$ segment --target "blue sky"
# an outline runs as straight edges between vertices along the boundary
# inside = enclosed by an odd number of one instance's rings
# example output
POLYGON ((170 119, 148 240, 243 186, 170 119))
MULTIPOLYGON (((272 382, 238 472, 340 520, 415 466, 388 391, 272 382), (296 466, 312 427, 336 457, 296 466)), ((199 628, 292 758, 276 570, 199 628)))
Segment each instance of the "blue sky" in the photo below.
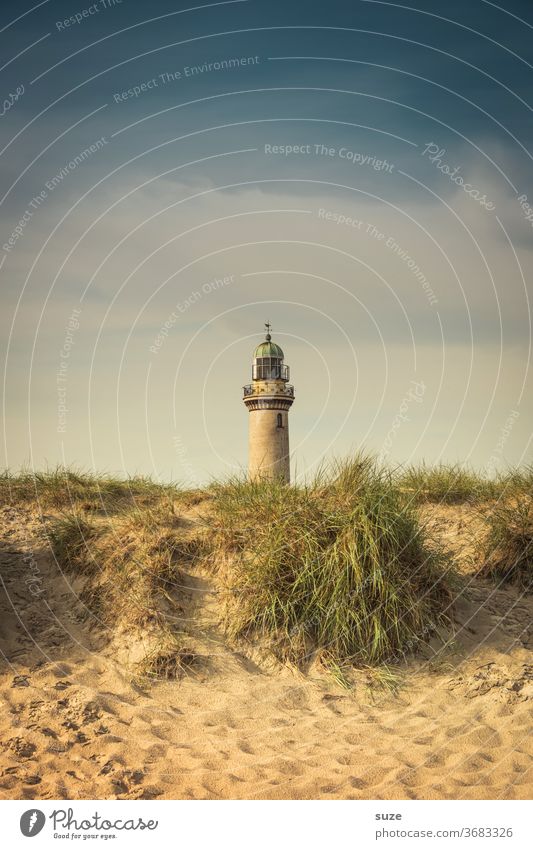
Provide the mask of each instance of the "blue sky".
POLYGON ((71 462, 86 467, 199 482, 246 466, 246 414, 240 388, 249 379, 250 355, 268 317, 291 365, 297 398, 290 416, 295 470, 305 475, 325 458, 365 447, 392 463, 462 461, 490 471, 531 460, 530 312, 533 185, 532 148, 533 10, 529 2, 322 3, 236 2, 213 4, 47 2, 23 5, 2 17, 4 109, 1 117, 2 339, 5 364, 3 462, 11 467, 71 462))

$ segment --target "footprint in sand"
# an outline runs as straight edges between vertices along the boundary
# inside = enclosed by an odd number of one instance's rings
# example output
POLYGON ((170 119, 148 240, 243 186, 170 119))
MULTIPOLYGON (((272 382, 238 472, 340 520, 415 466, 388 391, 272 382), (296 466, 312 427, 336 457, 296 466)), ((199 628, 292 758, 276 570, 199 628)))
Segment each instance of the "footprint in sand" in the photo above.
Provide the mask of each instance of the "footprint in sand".
POLYGON ((78 732, 75 736, 75 742, 77 742, 83 744, 87 743, 90 739, 82 732, 78 732))
POLYGON ((338 793, 339 787, 338 785, 325 785, 319 788, 322 795, 333 795, 338 793))
POLYGON ((163 789, 156 785, 148 785, 142 789, 142 791, 137 798, 146 800, 147 799, 155 799, 163 794, 163 789))
POLYGON ((113 761, 112 760, 108 760, 103 766, 100 771, 99 775, 106 775, 113 771, 115 767, 115 765, 113 761))
POLYGON ((336 757, 336 761, 339 765, 344 766, 352 766, 356 764, 358 759, 355 756, 347 754, 342 754, 336 757))
POLYGON ((477 748, 488 746, 491 748, 495 748, 501 745, 502 741, 500 735, 494 730, 488 726, 484 726, 480 725, 462 736, 462 742, 467 745, 471 744, 473 748, 479 749, 477 748))
POLYGON ((291 687, 286 689, 283 697, 276 702, 276 708, 283 710, 297 710, 308 709, 309 705, 308 698, 302 687, 291 687))
POLYGON ((425 766, 429 768, 437 767, 445 765, 448 758, 450 756, 450 752, 442 749, 440 751, 434 754, 430 754, 426 757, 425 762, 425 766))
POLYGON ((345 735, 343 739, 349 746, 360 746, 363 741, 363 735, 350 733, 345 735))
POLYGON ((45 736, 50 737, 56 740, 58 736, 56 732, 52 729, 48 727, 43 727, 39 729, 41 733, 45 736))
POLYGON ((37 746, 19 737, 15 737, 7 741, 7 746, 14 754, 18 758, 28 759, 34 755, 37 749, 37 746))
POLYGON ((143 781, 145 777, 145 772, 142 770, 130 770, 126 769, 123 774, 126 779, 132 784, 137 785, 143 781))
POLYGON ((165 759, 168 747, 157 744, 153 744, 145 751, 145 755, 146 763, 150 764, 165 759))
POLYGON ((11 686, 13 688, 30 687, 30 677, 27 675, 16 675, 13 679, 11 686))
POLYGON ((45 704, 44 700, 33 700, 29 706, 29 719, 35 719, 39 714, 40 716, 42 706, 45 704))
POLYGON ((100 719, 102 715, 98 704, 94 701, 90 701, 84 706, 82 715, 84 724, 88 724, 96 721, 100 719))
POLYGON ((322 701, 329 710, 336 715, 342 715, 342 712, 339 708, 337 702, 345 697, 332 695, 331 694, 327 694, 322 697, 322 701))

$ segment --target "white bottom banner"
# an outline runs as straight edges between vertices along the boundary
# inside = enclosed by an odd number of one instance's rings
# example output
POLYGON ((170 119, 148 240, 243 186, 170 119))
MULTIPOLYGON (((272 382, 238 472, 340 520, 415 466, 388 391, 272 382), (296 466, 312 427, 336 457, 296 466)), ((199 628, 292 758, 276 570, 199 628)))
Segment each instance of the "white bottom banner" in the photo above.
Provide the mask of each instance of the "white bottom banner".
POLYGON ((509 849, 530 849, 533 845, 531 824, 533 803, 526 801, 249 801, 36 801, 2 801, 2 846, 28 846, 28 841, 35 838, 35 847, 56 846, 66 843, 121 846, 194 847, 230 846, 234 849, 285 849, 291 847, 310 849, 336 846, 364 849, 371 846, 380 847, 505 847, 509 849))

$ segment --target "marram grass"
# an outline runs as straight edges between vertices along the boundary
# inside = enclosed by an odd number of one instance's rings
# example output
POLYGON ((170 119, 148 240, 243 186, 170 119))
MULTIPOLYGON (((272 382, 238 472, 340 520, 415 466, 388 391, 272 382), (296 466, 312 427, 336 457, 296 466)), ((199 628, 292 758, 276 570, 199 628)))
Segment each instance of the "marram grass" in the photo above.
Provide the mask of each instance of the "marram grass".
MULTIPOLYGON (((90 614, 103 622, 165 632, 170 617, 179 616, 182 575, 203 565, 215 570, 223 601, 223 624, 230 641, 246 639, 271 649, 280 657, 302 665, 318 654, 334 669, 353 662, 370 665, 394 663, 425 643, 450 622, 457 581, 450 559, 428 542, 419 518, 421 502, 481 503, 489 528, 477 547, 481 574, 499 583, 508 581, 531 588, 533 555, 532 467, 505 472, 493 480, 458 466, 419 467, 388 473, 367 456, 331 465, 306 485, 288 487, 276 482, 249 482, 239 478, 190 492, 142 478, 123 480, 62 469, 50 472, 0 476, 0 501, 50 507, 53 516, 46 518, 53 550, 61 566, 85 580, 81 594, 90 614), (177 514, 203 502, 192 535, 177 514)), ((161 663, 173 665, 174 647, 161 637, 161 649, 149 664, 159 675, 161 663)), ((180 646, 185 636, 170 628, 180 646)))
POLYGON ((197 666, 198 658, 190 647, 180 625, 182 611, 180 602, 183 591, 183 568, 202 545, 199 540, 185 538, 176 530, 179 520, 163 500, 158 508, 126 512, 109 521, 77 510, 60 515, 48 523, 48 536, 52 551, 59 565, 71 574, 87 579, 78 597, 93 624, 119 629, 133 640, 141 638, 149 647, 136 667, 135 676, 138 681, 179 677, 197 666))
POLYGON ((176 518, 167 510, 146 510, 127 513, 116 518, 113 522, 89 517, 79 511, 63 514, 50 523, 48 535, 52 550, 60 566, 78 574, 92 577, 92 590, 99 586, 101 601, 97 608, 108 622, 143 625, 158 619, 163 598, 183 581, 180 569, 184 546, 174 528, 176 518))
POLYGON ((487 526, 487 535, 480 540, 479 555, 482 562, 480 574, 500 583, 511 583, 517 585, 523 591, 533 591, 533 492, 522 492, 509 499, 498 501, 492 508, 485 519, 487 526))
POLYGON ((442 464, 432 466, 424 464, 397 469, 395 476, 398 486, 417 503, 429 502, 447 504, 469 503, 474 504, 491 500, 533 488, 533 470, 531 466, 520 469, 503 471, 492 477, 458 464, 442 464))
POLYGON ((25 471, 15 474, 7 470, 0 474, 0 505, 34 502, 43 509, 48 508, 110 512, 145 507, 159 503, 164 499, 168 500, 179 497, 179 492, 174 484, 160 484, 147 477, 139 476, 123 479, 109 475, 92 473, 60 466, 43 472, 33 471, 25 471))
POLYGON ((299 664, 316 652, 333 663, 359 662, 368 664, 394 662, 428 640, 442 626, 449 624, 454 581, 449 560, 429 548, 413 508, 389 475, 367 458, 358 458, 352 462, 337 464, 308 486, 288 487, 276 482, 247 482, 239 480, 213 486, 216 550, 220 559, 228 560, 225 623, 229 637, 264 640, 281 657, 299 664))

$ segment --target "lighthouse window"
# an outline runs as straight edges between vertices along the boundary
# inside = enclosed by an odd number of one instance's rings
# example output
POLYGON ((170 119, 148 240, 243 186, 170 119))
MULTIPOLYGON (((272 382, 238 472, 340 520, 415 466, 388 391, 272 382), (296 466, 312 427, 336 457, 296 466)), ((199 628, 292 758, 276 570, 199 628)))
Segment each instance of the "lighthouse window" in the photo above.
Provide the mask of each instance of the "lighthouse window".
POLYGON ((289 370, 288 366, 284 365, 281 358, 267 357, 263 358, 259 357, 254 360, 252 368, 252 376, 254 380, 283 380, 287 381, 289 378, 289 370))
POLYGON ((283 428, 283 423, 282 414, 280 413, 278 413, 277 418, 277 427, 279 428, 283 428))

